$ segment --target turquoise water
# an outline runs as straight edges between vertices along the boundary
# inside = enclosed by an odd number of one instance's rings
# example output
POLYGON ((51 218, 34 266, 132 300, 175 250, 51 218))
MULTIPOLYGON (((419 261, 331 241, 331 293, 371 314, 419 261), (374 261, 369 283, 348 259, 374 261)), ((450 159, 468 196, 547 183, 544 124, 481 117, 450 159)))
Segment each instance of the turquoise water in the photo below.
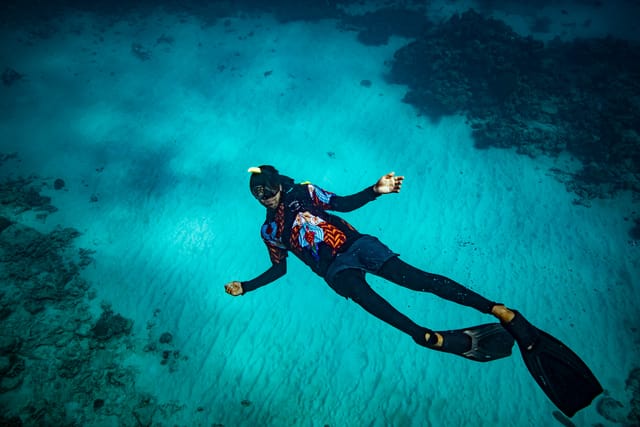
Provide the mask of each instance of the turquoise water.
MULTIPOLYGON (((346 196, 360 190, 391 170, 406 177, 403 190, 343 216, 361 231, 373 234, 415 266, 453 278, 485 296, 522 310, 534 324, 554 334, 581 355, 603 384, 607 395, 626 406, 604 413, 629 413, 631 394, 625 383, 638 362, 639 245, 629 235, 629 213, 638 209, 627 192, 582 206, 549 169, 577 170, 576 161, 568 156, 530 158, 506 149, 475 150, 466 118, 452 115, 433 122, 402 101, 407 87, 387 83, 385 62, 410 39, 394 36, 383 46, 359 44, 355 32, 337 28, 334 20, 280 22, 269 14, 240 14, 207 23, 194 16, 155 9, 148 13, 131 13, 114 20, 90 12, 70 11, 49 22, 45 36, 29 26, 5 29, 0 58, 26 77, 1 89, 1 151, 3 179, 35 175, 31 183, 58 211, 46 214, 3 202, 1 215, 16 223, 1 234, 6 243, 18 229, 49 233, 61 225, 81 231, 66 256, 74 257, 79 247, 91 251, 92 262, 78 274, 88 285, 73 303, 44 300, 43 309, 32 314, 21 305, 28 290, 47 286, 35 276, 18 286, 4 246, 2 305, 12 307, 2 326, 3 341, 18 336, 24 341, 17 356, 26 362, 19 385, 0 394, 3 417, 19 416, 25 425, 426 426, 559 425, 550 403, 531 378, 518 355, 485 365, 427 350, 336 294, 319 278, 291 256, 287 277, 243 297, 231 299, 222 288, 227 281, 252 279, 267 268, 270 260, 258 234, 264 213, 248 191, 248 166, 273 163, 283 173, 346 196), (104 311, 132 320, 129 332, 104 341, 88 339, 104 311), (61 190, 53 187, 56 178, 65 180, 61 190), (170 342, 159 342, 165 331, 172 335, 170 342)), ((418 294, 371 277, 371 285, 414 321, 434 329, 452 329, 490 321, 486 316, 426 294, 418 294)), ((571 419, 577 425, 624 425, 603 416, 594 403, 571 419)), ((513 10, 501 14, 520 23, 513 10)), ((444 3, 439 13, 445 15, 452 5, 444 3)), ((594 18, 595 33, 605 26, 594 18)))

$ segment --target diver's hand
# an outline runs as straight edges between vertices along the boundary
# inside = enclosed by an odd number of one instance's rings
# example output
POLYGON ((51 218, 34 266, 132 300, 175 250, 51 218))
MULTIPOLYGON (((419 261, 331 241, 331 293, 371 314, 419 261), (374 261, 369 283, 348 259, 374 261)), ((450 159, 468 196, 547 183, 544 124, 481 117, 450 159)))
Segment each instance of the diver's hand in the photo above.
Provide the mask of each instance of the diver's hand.
POLYGON ((242 287, 241 282, 237 281, 232 281, 225 285, 225 292, 233 296, 238 296, 243 294, 243 290, 242 287))
POLYGON ((379 179, 377 183, 373 187, 375 193, 381 194, 387 194, 395 192, 396 193, 400 192, 404 176, 395 176, 395 172, 390 172, 379 179))

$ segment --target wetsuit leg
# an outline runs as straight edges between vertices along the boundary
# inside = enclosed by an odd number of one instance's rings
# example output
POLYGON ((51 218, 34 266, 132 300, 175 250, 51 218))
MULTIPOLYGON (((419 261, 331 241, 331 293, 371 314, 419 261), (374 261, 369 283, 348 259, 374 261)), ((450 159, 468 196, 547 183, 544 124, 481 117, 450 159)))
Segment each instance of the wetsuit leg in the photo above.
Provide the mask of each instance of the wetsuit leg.
POLYGON ((387 323, 411 336, 418 344, 426 346, 425 333, 432 331, 418 325, 406 316, 401 313, 388 302, 374 291, 365 280, 365 272, 357 269, 346 269, 336 274, 329 285, 340 295, 353 300, 371 314, 387 323))
POLYGON ((392 257, 384 264, 376 274, 385 279, 412 290, 432 293, 447 300, 466 306, 474 308, 484 313, 490 313, 492 308, 496 303, 489 300, 474 292, 460 284, 446 277, 439 275, 426 272, 416 268, 408 264, 396 257, 392 257))

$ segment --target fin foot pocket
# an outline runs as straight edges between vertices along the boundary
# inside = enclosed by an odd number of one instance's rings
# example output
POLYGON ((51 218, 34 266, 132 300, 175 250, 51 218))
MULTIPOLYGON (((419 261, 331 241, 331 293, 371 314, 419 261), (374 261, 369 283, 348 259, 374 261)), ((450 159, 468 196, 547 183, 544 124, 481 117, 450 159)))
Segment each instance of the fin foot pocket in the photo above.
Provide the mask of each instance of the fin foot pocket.
POLYGON ((428 347, 436 350, 458 355, 474 361, 483 362, 491 361, 511 356, 514 343, 513 337, 498 323, 491 323, 457 330, 443 331, 437 331, 443 336, 444 340, 442 347, 428 347))

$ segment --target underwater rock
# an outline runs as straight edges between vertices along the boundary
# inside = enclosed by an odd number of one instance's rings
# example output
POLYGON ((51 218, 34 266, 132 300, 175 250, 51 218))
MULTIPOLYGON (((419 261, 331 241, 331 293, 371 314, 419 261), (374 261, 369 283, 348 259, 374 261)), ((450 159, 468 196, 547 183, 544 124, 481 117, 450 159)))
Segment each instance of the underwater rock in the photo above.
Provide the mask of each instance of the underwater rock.
POLYGON ((12 354, 8 357, 9 361, 9 365, 5 373, 0 378, 0 393, 4 393, 8 391, 13 390, 21 386, 24 379, 25 369, 25 360, 22 358, 12 354))
POLYGON ((0 416, 0 426, 5 427, 22 427, 23 423, 20 417, 16 416, 15 416, 8 418, 1 415, 0 416))
MULTIPOLYGON (((161 352, 162 358, 159 364, 164 365, 168 365, 170 373, 176 372, 178 368, 178 362, 181 358, 180 351, 178 350, 168 351, 170 350, 166 350, 161 352)), ((182 359, 186 359, 186 357, 182 357, 182 359)))
POLYGON ((5 162, 9 160, 16 159, 18 159, 18 155, 17 152, 13 152, 9 154, 4 154, 0 153, 0 166, 5 162))
POLYGON ((626 384, 626 388, 632 392, 631 406, 631 410, 627 417, 632 425, 640 425, 640 368, 634 368, 630 373, 627 379, 626 384))
POLYGON ((94 399, 93 407, 94 411, 96 411, 103 407, 105 403, 106 402, 102 399, 96 399, 95 401, 94 399))
POLYGON ((131 47, 131 51, 133 55, 137 58, 142 61, 148 61, 151 57, 151 51, 142 46, 140 43, 132 43, 131 47))
POLYGON ((62 361, 58 367, 58 375, 63 378, 68 379, 75 378, 81 371, 83 366, 83 361, 78 359, 67 359, 62 361))
POLYGON ((630 426, 639 426, 640 424, 640 405, 637 405, 632 408, 627 418, 630 426))
POLYGON ((3 306, 1 307, 0 308, 0 321, 7 319, 14 311, 11 307, 7 306, 3 306))
POLYGON ((167 35, 164 34, 164 33, 159 37, 157 38, 156 43, 157 44, 166 44, 170 45, 174 43, 175 40, 174 37, 167 35))
POLYGON ((157 345, 154 343, 149 343, 143 347, 143 351, 146 352, 155 352, 157 349, 157 345))
POLYGON ((640 393, 640 368, 634 368, 629 374, 625 384, 626 389, 631 391, 633 394, 640 393))
POLYGON ((640 241, 640 218, 634 218, 633 223, 634 221, 634 225, 630 228, 628 233, 630 238, 635 241, 640 241))
POLYGON ((119 314, 115 314, 109 308, 103 312, 98 320, 91 330, 95 339, 101 341, 105 341, 124 335, 130 335, 134 321, 125 318, 119 314))
POLYGON ((41 312, 45 310, 45 305, 43 301, 29 298, 31 299, 24 300, 23 305, 24 309, 31 314, 34 315, 41 312))
POLYGON ((11 366, 11 362, 9 357, 7 356, 0 356, 0 376, 1 376, 5 374, 10 371, 11 366))
MULTIPOLYGON (((78 254, 80 258, 79 264, 78 264, 80 268, 83 268, 94 262, 94 259, 92 255, 96 253, 96 251, 83 248, 78 249, 78 254)), ((87 282, 86 286, 88 290, 89 284, 87 282)))
MULTIPOLYGON (((15 310, 15 309, 19 304, 19 299, 15 298, 13 294, 2 291, 0 291, 0 321, 3 321, 9 317, 15 310)), ((0 274, 0 282, 2 281, 2 277, 0 274)), ((0 351, 0 355, 2 354, 0 351)))
MULTIPOLYGON (((17 214, 31 210, 50 213, 58 210, 51 203, 51 198, 41 195, 39 189, 34 185, 35 177, 21 178, 0 182, 0 204, 8 206, 12 209, 13 213, 17 214)), ((42 187, 43 183, 39 185, 42 187)))
POLYGON ((49 304, 53 304, 59 307, 71 310, 81 302, 80 298, 85 295, 89 284, 84 280, 78 277, 78 268, 72 264, 70 270, 64 266, 57 266, 52 263, 52 271, 46 271, 44 266, 36 265, 42 269, 38 274, 21 284, 23 305, 26 311, 32 314, 36 314, 40 312, 49 304))
POLYGON ((2 376, 0 379, 0 393, 5 393, 16 389, 20 387, 24 381, 24 377, 20 375, 21 376, 2 376))
POLYGON ((107 384, 119 387, 124 387, 135 382, 134 374, 131 371, 121 367, 114 367, 107 372, 106 379, 107 384))
POLYGON ((22 346, 23 340, 17 337, 11 337, 4 335, 0 335, 0 355, 6 355, 18 352, 22 346))
POLYGON ((28 190, 24 195, 23 199, 30 208, 40 208, 50 206, 51 198, 47 196, 42 196, 38 190, 32 187, 28 189, 28 190))
POLYGON ((2 74, 2 80, 4 85, 7 86, 11 86, 15 83, 23 79, 24 75, 19 73, 13 69, 9 68, 5 68, 5 69, 2 74))
POLYGON ((0 216, 0 233, 1 233, 7 228, 16 222, 10 220, 7 218, 3 216, 0 216))
POLYGON ((606 419, 613 422, 619 423, 623 423, 627 418, 627 414, 622 403, 609 396, 603 396, 597 403, 597 412, 606 419))
POLYGON ((159 341, 161 343, 166 344, 171 343, 172 339, 173 339, 172 334, 168 332, 165 332, 160 336, 159 341))
POLYGON ((55 190, 59 190, 65 187, 65 181, 59 178, 54 181, 54 188, 55 190))
POLYGON ((144 394, 138 403, 137 407, 132 410, 133 414, 135 418, 139 425, 144 427, 151 426, 153 421, 153 417, 158 409, 155 400, 153 396, 144 394))

